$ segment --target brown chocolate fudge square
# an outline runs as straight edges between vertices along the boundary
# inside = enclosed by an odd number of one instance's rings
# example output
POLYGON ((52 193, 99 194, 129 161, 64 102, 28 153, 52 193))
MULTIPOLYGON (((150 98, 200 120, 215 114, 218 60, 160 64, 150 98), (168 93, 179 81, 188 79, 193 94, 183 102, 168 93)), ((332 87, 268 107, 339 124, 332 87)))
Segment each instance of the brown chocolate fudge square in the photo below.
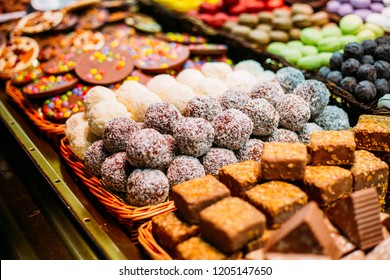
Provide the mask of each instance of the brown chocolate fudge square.
POLYGON ((176 211, 172 212, 166 213, 152 217, 152 231, 153 235, 159 242, 159 244, 170 252, 173 252, 174 248, 179 244, 193 236, 197 235, 199 231, 199 227, 196 225, 190 225, 183 221, 176 215, 176 211))
POLYGON ((379 199, 379 205, 384 206, 386 193, 388 189, 389 171, 389 166, 383 161, 370 152, 365 150, 356 150, 355 153, 355 161, 350 170, 351 170, 353 177, 354 183, 353 185, 354 191, 360 190, 368 188, 375 188, 377 191, 379 199))
POLYGON ((216 248, 204 240, 200 237, 193 237, 176 246, 175 254, 179 260, 223 260, 228 259, 227 255, 226 255, 216 248))
POLYGON ((246 192, 247 200, 258 209, 266 215, 268 227, 277 228, 303 206, 307 203, 308 199, 306 193, 296 186, 287 182, 279 181, 270 181, 256 186, 246 192))
POLYGON ((172 187, 172 197, 175 205, 178 211, 189 224, 199 224, 199 214, 201 210, 223 198, 230 196, 230 191, 226 186, 211 175, 205 175, 207 176, 186 181, 178 184, 172 187))
POLYGON ((299 180, 303 179, 304 175, 305 168, 307 164, 308 157, 307 156, 307 149, 305 145, 301 143, 293 143, 271 142, 267 142, 269 143, 264 143, 262 156, 261 167, 262 177, 269 180, 299 180))
POLYGON ((237 196, 243 198, 245 195, 245 191, 253 187, 260 181, 261 177, 261 166, 259 162, 253 160, 249 160, 238 163, 230 164, 221 168, 218 175, 219 180, 228 187, 230 191, 232 196, 237 196))
POLYGON ((390 152, 390 116, 374 115, 360 115, 357 123, 355 127, 355 133, 357 145, 358 148, 367 150, 374 151, 390 152))
POLYGON ((319 131, 312 133, 310 142, 309 147, 311 155, 311 161, 312 165, 352 165, 354 161, 354 152, 356 148, 356 145, 353 133, 349 131, 319 131))
POLYGON ((305 173, 304 182, 304 186, 305 190, 308 195, 310 200, 316 201, 320 207, 328 205, 337 199, 346 196, 352 192, 352 186, 353 180, 351 172, 349 170, 336 166, 307 166, 305 173))
POLYGON ((200 216, 200 231, 203 238, 215 246, 224 253, 232 253, 239 250, 250 241, 262 235, 265 229, 266 219, 263 213, 262 213, 249 203, 237 197, 227 197, 213 204, 201 211, 200 216))

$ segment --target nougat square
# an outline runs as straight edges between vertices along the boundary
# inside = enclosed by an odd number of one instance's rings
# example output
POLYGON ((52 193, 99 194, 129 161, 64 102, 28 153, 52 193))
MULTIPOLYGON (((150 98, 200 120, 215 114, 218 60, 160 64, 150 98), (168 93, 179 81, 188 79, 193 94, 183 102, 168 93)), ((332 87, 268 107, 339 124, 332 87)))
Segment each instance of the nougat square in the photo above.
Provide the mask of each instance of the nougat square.
POLYGON ((389 166, 383 161, 372 153, 368 151, 364 150, 356 150, 355 153, 355 161, 350 170, 353 176, 353 187, 354 191, 356 191, 368 188, 375 188, 377 191, 380 205, 383 205, 385 203, 385 199, 386 193, 388 189, 389 171, 389 166))
POLYGON ((206 175, 206 176, 186 181, 178 184, 172 187, 172 198, 178 211, 189 224, 199 224, 199 215, 200 211, 212 204, 226 197, 230 196, 230 190, 226 186, 211 175, 206 175))
POLYGON ((246 192, 247 200, 250 203, 266 215, 268 227, 277 228, 309 201, 308 198, 305 192, 304 192, 298 187, 289 183, 281 181, 270 181, 256 186, 246 192))
POLYGON ((376 115, 360 115, 357 123, 355 127, 355 135, 358 148, 367 150, 374 151, 390 152, 390 116, 376 115))
POLYGON ((312 133, 311 138, 309 145, 311 156, 311 161, 312 165, 352 165, 354 161, 354 152, 356 148, 356 145, 353 133, 350 131, 318 131, 312 133))
POLYGON ((261 167, 261 171, 263 179, 274 180, 299 180, 303 179, 304 175, 305 168, 307 164, 308 158, 307 153, 307 149, 305 145, 301 143, 293 143, 271 142, 267 142, 269 143, 264 143, 262 156, 261 167))
POLYGON ((192 237, 176 246, 175 253, 177 259, 182 260, 225 260, 229 257, 200 237, 192 237))
POLYGON ((230 164, 223 167, 219 170, 218 179, 230 189, 231 195, 243 198, 245 196, 245 192, 256 185, 260 181, 261 177, 261 166, 259 162, 253 160, 249 160, 238 163, 230 164))
POLYGON ((172 212, 166 213, 152 217, 152 231, 153 235, 159 242, 159 244, 170 252, 173 252, 175 247, 180 243, 198 234, 200 228, 196 225, 191 225, 181 220, 177 215, 176 211, 172 212))
POLYGON ((308 195, 310 200, 317 201, 318 205, 322 207, 328 205, 337 199, 349 195, 352 191, 353 179, 350 171, 346 169, 342 168, 338 166, 307 166, 305 173, 304 182, 304 186, 305 190, 308 195))
POLYGON ((200 231, 203 238, 212 244, 221 251, 228 254, 233 253, 239 250, 250 241, 262 235, 265 229, 266 219, 263 213, 262 213, 249 203, 237 197, 227 197, 213 204, 201 211, 200 216, 200 231))

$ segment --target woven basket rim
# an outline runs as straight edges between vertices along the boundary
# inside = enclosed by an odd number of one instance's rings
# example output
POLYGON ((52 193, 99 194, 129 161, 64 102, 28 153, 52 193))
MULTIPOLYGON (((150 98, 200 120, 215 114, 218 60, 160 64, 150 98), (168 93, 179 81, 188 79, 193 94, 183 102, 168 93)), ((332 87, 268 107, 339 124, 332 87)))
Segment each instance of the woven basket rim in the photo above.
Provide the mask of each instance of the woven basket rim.
POLYGON ((149 257, 150 257, 154 260, 171 260, 173 259, 158 243, 154 237, 152 231, 152 221, 148 221, 141 225, 138 229, 138 241, 149 257))

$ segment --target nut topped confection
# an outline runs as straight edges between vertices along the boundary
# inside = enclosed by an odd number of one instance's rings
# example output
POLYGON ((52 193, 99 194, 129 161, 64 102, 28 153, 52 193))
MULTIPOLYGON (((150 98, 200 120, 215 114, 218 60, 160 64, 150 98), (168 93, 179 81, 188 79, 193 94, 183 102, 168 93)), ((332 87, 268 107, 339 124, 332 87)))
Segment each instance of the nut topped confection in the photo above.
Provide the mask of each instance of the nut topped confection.
POLYGON ((199 224, 199 214, 201 210, 221 199, 230 196, 230 192, 229 189, 212 175, 205 175, 207 176, 186 181, 172 187, 172 198, 178 210, 188 223, 193 224, 199 224))
POLYGON ((352 165, 354 161, 354 153, 356 146, 354 136, 352 132, 348 131, 318 131, 312 133, 310 142, 309 147, 311 155, 312 165, 352 165))
POLYGON ((204 240, 200 237, 191 237, 191 238, 177 245, 175 250, 177 258, 183 260, 225 260, 229 258, 227 256, 216 248, 204 240))
POLYGON ((294 185, 283 181, 270 181, 256 186, 246 192, 247 200, 267 216, 267 224, 272 227, 277 228, 304 205, 308 202, 308 197, 301 189, 294 185))
POLYGON ((390 152, 390 116, 372 115, 361 115, 355 128, 356 137, 357 143, 357 148, 373 151, 377 151, 390 152))

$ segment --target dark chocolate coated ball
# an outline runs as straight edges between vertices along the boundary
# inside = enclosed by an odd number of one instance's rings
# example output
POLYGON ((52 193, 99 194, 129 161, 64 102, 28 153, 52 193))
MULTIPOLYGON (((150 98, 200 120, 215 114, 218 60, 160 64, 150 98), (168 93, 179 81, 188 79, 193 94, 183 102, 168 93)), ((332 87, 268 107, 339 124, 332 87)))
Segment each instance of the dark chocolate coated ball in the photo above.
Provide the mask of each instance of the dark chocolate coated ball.
POLYGON ((335 52, 331 57, 329 62, 330 66, 329 64, 331 70, 340 70, 341 68, 341 66, 344 60, 343 58, 343 54, 339 52, 335 52))
POLYGON ((373 82, 377 79, 377 73, 374 66, 370 64, 362 64, 359 68, 356 74, 358 80, 360 81, 367 80, 373 82))
POLYGON ((386 44, 390 44, 390 36, 382 36, 377 38, 376 37, 375 41, 379 47, 380 44, 381 45, 386 44))
POLYGON ((375 61, 372 55, 364 55, 360 62, 362 63, 360 64, 369 64, 373 65, 375 62, 375 61))
POLYGON ((390 79, 390 63, 386 61, 382 60, 379 60, 374 63, 374 66, 377 72, 377 77, 380 78, 386 79, 390 79))
POLYGON ((362 44, 364 50, 364 54, 367 55, 373 55, 375 51, 378 46, 378 44, 373 40, 368 39, 363 41, 362 44))
POLYGON ((378 47, 374 53, 374 58, 377 60, 384 60, 388 62, 390 62, 390 44, 384 44, 379 46, 378 47))
POLYGON ((355 76, 357 71, 359 68, 361 64, 360 63, 357 59, 353 58, 348 58, 350 59, 345 60, 342 65, 341 70, 343 76, 355 76))
POLYGON ((361 81, 355 88, 354 94, 357 99, 363 102, 369 102, 375 99, 377 93, 376 89, 375 84, 369 81, 361 81))
POLYGON ((389 93, 390 89, 390 86, 387 80, 385 79, 378 79, 374 82, 377 92, 377 97, 379 98, 388 93, 389 93))
POLYGON ((331 72, 330 68, 326 66, 322 66, 319 70, 318 74, 322 77, 325 78, 326 78, 329 73, 331 72))
POLYGON ((328 74, 327 79, 336 84, 336 85, 340 85, 340 83, 343 77, 341 72, 336 70, 334 71, 332 71, 328 74))
POLYGON ((348 76, 342 79, 340 84, 341 88, 348 92, 353 94, 355 88, 357 84, 356 78, 348 76))
POLYGON ((352 42, 345 45, 343 54, 344 60, 351 58, 355 58, 355 59, 359 60, 363 57, 364 53, 364 50, 362 45, 356 42, 352 42))

